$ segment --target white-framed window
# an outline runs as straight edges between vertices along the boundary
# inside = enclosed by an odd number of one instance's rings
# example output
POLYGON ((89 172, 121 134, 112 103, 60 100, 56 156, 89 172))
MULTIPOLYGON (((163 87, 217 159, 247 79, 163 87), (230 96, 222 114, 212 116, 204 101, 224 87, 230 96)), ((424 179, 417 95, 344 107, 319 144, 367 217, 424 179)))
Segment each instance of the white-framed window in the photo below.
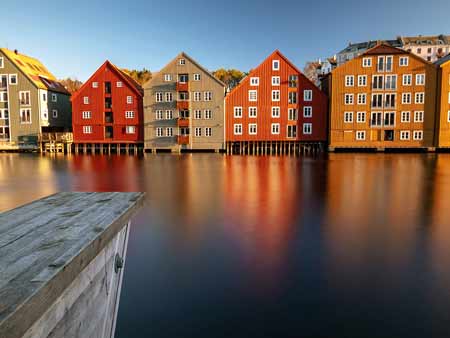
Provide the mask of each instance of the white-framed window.
POLYGON ((123 83, 121 81, 117 81, 116 83, 116 87, 118 88, 122 88, 123 87, 123 83))
POLYGON ((0 68, 4 68, 4 58, 2 57, 0 57, 0 68))
POLYGON ((276 135, 280 134, 280 124, 278 123, 272 123, 271 126, 271 133, 272 135, 276 135))
POLYGON ((248 131, 249 135, 256 135, 257 133, 257 125, 256 123, 252 123, 248 125, 248 131))
POLYGON ((194 92, 193 95, 194 93, 193 97, 194 95, 194 101, 201 101, 201 92, 194 92))
POLYGON ((344 123, 352 123, 353 121, 353 112, 344 112, 344 123))
POLYGON ((158 137, 162 137, 164 136, 163 129, 164 128, 158 127, 156 129, 156 136, 158 137))
POLYGON ((7 108, 4 108, 0 109, 0 119, 1 119, 5 120, 9 118, 9 112, 7 108))
POLYGON ((415 130, 414 132, 413 130, 413 139, 416 140, 423 140, 423 131, 419 130, 415 130))
POLYGON ((31 102, 30 91, 20 91, 19 94, 19 101, 21 106, 27 106, 31 105, 31 102))
POLYGON ((411 104, 411 93, 402 93, 402 104, 411 104))
POLYGON ((366 121, 366 112, 357 112, 357 123, 365 123, 366 121))
POLYGON ((306 135, 311 135, 312 133, 312 123, 303 123, 303 134, 306 135))
POLYGON ((249 107, 248 111, 249 117, 250 118, 256 118, 257 116, 257 107, 249 107))
POLYGON ((156 102, 163 102, 163 93, 161 92, 156 92, 156 102))
POLYGON ((396 106, 396 94, 385 94, 385 102, 384 107, 387 108, 395 108, 396 106))
POLYGON ((448 100, 449 105, 450 103, 450 93, 449 91, 448 100))
POLYGON ((47 94, 48 93, 44 92, 42 94, 42 101, 45 102, 47 101, 47 94))
POLYGON ((272 86, 279 86, 280 84, 280 76, 272 76, 272 86))
POLYGON ((98 88, 98 82, 92 82, 92 88, 98 88))
POLYGON ((166 127, 166 137, 173 137, 173 128, 171 127, 166 127))
POLYGON ((372 80, 372 89, 376 90, 380 90, 384 89, 384 76, 382 75, 373 75, 372 80))
POLYGON ((303 117, 307 118, 311 118, 312 116, 312 106, 304 106, 303 109, 303 117))
POLYGON ((207 137, 211 137, 212 135, 212 128, 210 127, 205 127, 205 136, 207 137))
POLYGON ((134 111, 126 111, 125 114, 125 118, 127 119, 131 119, 135 117, 135 115, 134 111))
POLYGON ((201 119, 202 117, 202 111, 200 110, 195 110, 194 113, 194 119, 201 119))
POLYGON ((297 126, 295 125, 288 125, 287 128, 287 137, 290 138, 296 138, 297 136, 297 126))
POLYGON ((395 126, 395 120, 396 122, 395 115, 396 115, 395 112, 385 112, 384 115, 384 126, 395 126))
MULTIPOLYGON (((173 93, 171 92, 166 92, 165 95, 165 101, 168 102, 172 102, 173 100, 173 93)), ((131 103, 133 102, 129 102, 128 99, 131 96, 128 96, 127 99, 127 103, 131 103)))
POLYGON ((384 65, 385 57, 383 56, 379 56, 377 60, 377 71, 380 72, 384 71, 385 66, 384 65))
POLYGON ((279 118, 280 116, 280 107, 276 106, 275 106, 271 108, 272 115, 271 113, 272 118, 279 118))
POLYGON ((404 123, 409 123, 410 121, 410 111, 402 111, 401 114, 401 122, 404 123))
MULTIPOLYGON (((133 97, 131 96, 127 96, 127 104, 132 104, 133 102, 133 97)), ((166 94, 166 100, 167 98, 167 92, 166 94)), ((169 98, 171 97, 172 93, 169 94, 171 94, 169 98)), ((169 100, 168 102, 170 102, 169 100)))
POLYGON ((125 129, 126 134, 135 134, 136 132, 136 127, 134 126, 126 126, 125 129))
POLYGON ((363 87, 367 86, 367 75, 358 75, 358 87, 363 87))
POLYGON ((9 77, 9 84, 12 85, 17 85, 18 81, 17 78, 17 74, 10 74, 9 77))
POLYGON ((364 141, 366 138, 366 132, 364 131, 359 130, 357 131, 356 132, 356 140, 360 141, 364 141))
POLYGON ((207 119, 212 119, 212 110, 209 109, 205 109, 204 112, 204 118, 207 119))
POLYGON ((212 97, 213 95, 211 91, 205 91, 204 94, 204 101, 212 101, 212 97))
POLYGON ((304 93, 304 101, 312 101, 313 97, 313 93, 312 90, 304 90, 303 95, 304 93))
POLYGON ((197 73, 195 74, 194 75, 194 81, 200 81, 201 79, 201 74, 197 73))
POLYGON ((418 104, 423 104, 424 102, 425 96, 424 92, 417 92, 419 93, 415 93, 415 103, 418 104))
POLYGON ((400 140, 410 140, 410 131, 400 131, 400 140))
POLYGON ((272 90, 272 102, 276 102, 280 101, 280 90, 272 90))
POLYGON ((448 122, 450 122, 450 109, 448 112, 448 122))
POLYGON ((21 108, 20 111, 20 123, 23 124, 31 124, 31 109, 29 108, 21 108))
MULTIPOLYGON (((297 120, 297 109, 295 108, 288 108, 288 120, 293 121, 297 120)), ((312 115, 312 109, 311 111, 311 117, 312 115)))
POLYGON ((393 56, 386 56, 386 72, 391 72, 393 69, 393 56))
POLYGON ((298 100, 298 96, 296 91, 293 91, 288 93, 288 104, 297 104, 298 100))
POLYGON ((82 119, 90 119, 92 118, 92 114, 91 111, 83 111, 82 114, 82 119))
POLYGON ((371 105, 372 108, 383 108, 383 94, 372 94, 372 98, 371 105))
POLYGON ((164 74, 164 81, 166 82, 170 82, 174 79, 173 78, 172 74, 164 74))
POLYGON ((420 86, 425 85, 425 74, 416 74, 416 85, 422 85, 420 86))
POLYGON ((397 75, 386 75, 385 82, 385 89, 388 90, 393 90, 397 89, 397 75))
POLYGON ((83 126, 83 134, 92 134, 92 126, 83 126))
POLYGON ((358 94, 357 95, 357 104, 360 105, 365 105, 366 103, 366 93, 360 93, 358 94))
POLYGON ((242 135, 242 124, 234 124, 234 135, 242 135))
POLYGON ((414 122, 418 123, 422 123, 424 120, 424 112, 422 111, 415 111, 414 114, 414 122))
POLYGON ((259 86, 259 77, 251 77, 250 80, 250 85, 253 86, 259 86))
POLYGON ((372 58, 370 57, 367 57, 363 58, 362 62, 362 66, 365 68, 372 67, 372 58))
POLYGON ((345 87, 353 87, 354 85, 354 76, 352 75, 348 75, 346 76, 345 77, 345 87))
POLYGON ((280 70, 280 61, 278 60, 273 60, 272 63, 272 70, 276 71, 280 70))
POLYGON ((402 82, 403 86, 411 86, 412 84, 412 75, 410 74, 404 74, 402 77, 402 82))
POLYGON ((353 105, 354 101, 354 94, 345 94, 344 97, 344 101, 345 105, 353 105))
POLYGON ((156 110, 155 114, 156 116, 156 120, 161 120, 165 117, 164 116, 163 110, 156 110))
POLYGON ((0 94, 0 102, 8 102, 8 92, 6 91, 1 91, 0 94))
POLYGON ((179 65, 185 65, 186 64, 186 60, 182 58, 183 59, 179 59, 179 65))
POLYGON ((53 109, 52 112, 52 117, 56 119, 57 117, 58 119, 58 110, 57 109, 53 109))
POLYGON ((382 112, 371 112, 371 118, 370 125, 373 127, 381 127, 382 125, 382 112))
POLYGON ((248 93, 248 98, 250 102, 256 102, 257 100, 257 90, 249 90, 248 93))
POLYGON ((52 97, 52 102, 57 102, 57 94, 53 93, 52 92, 51 99, 52 97))
POLYGON ((400 57, 399 60, 399 66, 401 67, 405 67, 409 65, 409 57, 405 56, 404 57, 400 57))
POLYGON ((243 112, 243 108, 241 107, 234 107, 234 118, 242 118, 243 112))
POLYGON ((201 137, 202 135, 202 128, 200 127, 195 127, 194 132, 195 137, 201 137))

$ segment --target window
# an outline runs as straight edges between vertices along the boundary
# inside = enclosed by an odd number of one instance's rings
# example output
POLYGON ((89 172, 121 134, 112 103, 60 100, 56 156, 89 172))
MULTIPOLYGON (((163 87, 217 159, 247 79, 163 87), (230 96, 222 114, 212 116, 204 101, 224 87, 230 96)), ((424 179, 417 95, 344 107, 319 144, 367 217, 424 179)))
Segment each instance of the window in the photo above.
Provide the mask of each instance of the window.
POLYGON ((194 101, 201 101, 201 92, 194 92, 194 101))
POLYGON ((450 122, 450 111, 448 111, 448 122, 450 122))
POLYGON ((289 83, 288 87, 291 88, 296 88, 297 86, 298 80, 298 76, 296 75, 289 75, 288 83, 289 83))
POLYGON ((135 134, 136 129, 135 126, 126 126, 125 130, 126 134, 135 134))
POLYGON ((24 108, 20 109, 20 123, 23 124, 30 124, 31 122, 31 109, 27 108, 24 108))
POLYGON ((365 93, 361 93, 357 95, 357 104, 360 105, 365 105, 366 103, 366 95, 365 93))
POLYGON ((272 79, 272 86, 279 86, 280 84, 280 76, 273 76, 272 79))
POLYGON ((393 90, 397 89, 397 75, 386 75, 385 84, 385 89, 388 90, 393 90))
POLYGON ((372 102, 371 104, 372 108, 382 108, 383 106, 383 94, 372 94, 372 102))
POLYGON ((363 65, 361 65, 365 68, 372 67, 372 58, 363 58, 363 65))
POLYGON ((92 134, 92 126, 83 126, 83 133, 86 134, 92 134))
POLYGON ((380 72, 384 71, 384 60, 385 60, 383 56, 379 56, 378 58, 377 65, 377 71, 380 72))
POLYGON ((395 108, 396 106, 396 94, 385 94, 385 102, 384 107, 387 108, 395 108))
POLYGON ((345 105, 352 105, 354 101, 353 102, 354 96, 353 94, 345 94, 345 105))
POLYGON ((202 117, 202 111, 200 110, 195 110, 194 113, 194 119, 201 119, 202 117))
POLYGON ((257 124, 251 123, 253 124, 249 124, 249 135, 256 135, 257 133, 257 124))
POLYGON ((123 83, 121 81, 117 81, 116 83, 116 87, 119 88, 123 87, 123 83))
POLYGON ((297 92, 289 92, 288 95, 288 104, 297 104, 297 92))
POLYGON ((404 75, 403 76, 403 86, 411 86, 412 82, 412 75, 410 74, 406 74, 404 75))
POLYGON ((311 135, 312 133, 312 123, 304 123, 303 126, 303 134, 306 135, 311 135))
POLYGON ((0 68, 4 68, 4 58, 2 57, 0 57, 0 68))
POLYGON ((164 74, 164 81, 167 82, 168 82, 172 81, 173 77, 172 78, 172 74, 164 74))
POLYGON ((201 137, 202 135, 202 128, 198 127, 197 127, 194 129, 195 137, 201 137))
POLYGON ((234 118, 242 118, 242 116, 243 108, 241 107, 234 107, 234 118))
POLYGON ((0 91, 0 102, 8 102, 8 93, 6 91, 2 91, 1 93, 0 91))
POLYGON ((173 119, 173 111, 171 110, 166 110, 166 119, 168 120, 173 119))
POLYGON ((211 137, 212 135, 212 128, 210 127, 205 127, 205 136, 207 137, 211 137))
POLYGON ((385 112, 384 115, 384 126, 395 126, 395 112, 385 112))
POLYGON ((89 104, 89 97, 85 96, 84 98, 83 96, 83 103, 85 104, 89 104))
POLYGON ((92 88, 98 88, 98 82, 92 82, 92 88))
POLYGON ((249 117, 252 118, 256 118, 257 116, 257 107, 249 107, 248 114, 249 112, 249 117))
POLYGON ((367 86, 367 75, 359 75, 358 78, 358 85, 359 87, 363 87, 367 86))
MULTIPOLYGON (((297 120, 297 109, 293 108, 288 108, 288 120, 294 121, 297 120)), ((311 114, 312 116, 312 111, 311 114)))
POLYGON ((83 111, 82 114, 82 119, 91 119, 92 116, 91 111, 83 111))
POLYGON ((234 134, 237 135, 242 135, 242 124, 234 124, 234 134))
POLYGON ((347 75, 349 76, 345 76, 345 86, 348 87, 353 87, 354 85, 354 76, 352 75, 347 75))
POLYGON ((279 60, 273 60, 272 63, 272 70, 277 71, 280 69, 280 64, 279 60))
POLYGON ((52 94, 51 98, 52 96, 52 102, 57 102, 57 94, 53 93, 52 94))
POLYGON ((161 110, 156 110, 156 120, 162 120, 163 118, 163 111, 161 110))
POLYGON ((402 104, 411 104, 411 93, 402 93, 402 104))
POLYGON ((344 112, 344 123, 352 123, 353 121, 353 112, 344 112))
POLYGON ((208 91, 204 92, 204 101, 212 101, 212 93, 213 92, 208 91))
POLYGON ((156 136, 159 137, 163 137, 163 128, 159 127, 157 128, 156 129, 156 136))
POLYGON ((135 117, 134 111, 126 111, 125 114, 125 118, 127 119, 131 119, 135 117))
POLYGON ((416 74, 416 85, 425 85, 425 74, 416 74))
POLYGON ((406 123, 410 122, 410 112, 408 111, 402 111, 401 114, 401 121, 402 123, 406 123))
POLYGON ((365 131, 356 131, 356 140, 361 141, 365 140, 366 136, 366 135, 365 131))
POLYGON ((255 90, 250 90, 249 89, 248 94, 249 101, 253 102, 257 101, 257 91, 255 90))
POLYGON ((272 118, 279 118, 280 116, 280 107, 272 107, 272 118))
POLYGON ((173 128, 171 127, 167 127, 166 130, 166 136, 169 137, 173 137, 173 128))
POLYGON ((312 90, 304 90, 304 101, 312 101, 313 95, 312 90))
POLYGON ((271 134, 274 135, 278 135, 280 132, 280 124, 278 123, 272 123, 271 126, 271 134))
POLYGON ((250 85, 253 86, 259 86, 259 77, 251 77, 250 80, 250 85))
POLYGON ((423 104, 424 102, 424 93, 422 92, 420 92, 415 94, 415 103, 418 104, 423 104))
POLYGON ((413 139, 416 140, 422 140, 423 138, 423 131, 414 131, 413 134, 413 139))
POLYGON ((295 125, 288 125, 287 128, 287 137, 289 138, 293 138, 297 137, 297 126, 295 125))
POLYGON ((410 138, 410 131, 400 131, 400 140, 409 140, 410 138))
POLYGON ((58 119, 58 110, 57 109, 53 109, 52 112, 52 117, 56 119, 57 117, 58 119))
POLYGON ((184 59, 179 59, 179 65, 185 65, 186 64, 186 60, 184 59))
POLYGON ((391 72, 393 68, 393 56, 386 56, 386 70, 387 72, 391 72))
POLYGON ((44 120, 48 120, 48 109, 46 108, 44 108, 41 113, 41 118, 44 120))
POLYGON ((188 82, 189 80, 189 75, 187 74, 180 74, 179 73, 178 78, 179 83, 183 83, 183 84, 188 82))
POLYGON ((417 48, 417 54, 421 54, 422 49, 421 48, 417 48))
POLYGON ((380 127, 382 126, 382 112, 371 112, 371 126, 380 127))
POLYGON ((303 109, 303 116, 306 118, 311 118, 312 116, 312 106, 304 106, 303 109))
POLYGON ((408 66, 409 62, 409 58, 407 57, 400 57, 399 60, 399 66, 402 67, 408 66))
POLYGON ((422 111, 415 111, 414 114, 414 122, 418 123, 422 123, 424 120, 424 112, 422 111))
POLYGON ((19 94, 20 105, 26 106, 31 105, 30 98, 30 92, 28 91, 20 91, 19 94))
POLYGON ((0 119, 7 119, 9 118, 9 114, 8 109, 4 108, 2 109, 0 109, 0 119))
POLYGON ((163 102, 163 93, 161 92, 157 92, 156 95, 156 102, 163 102))
POLYGON ((428 48, 427 52, 429 53, 427 54, 431 54, 432 52, 432 48, 428 48))
POLYGON ((366 121, 366 112, 357 112, 357 123, 365 123, 366 121))
POLYGON ((384 88, 383 83, 384 78, 383 77, 382 75, 374 75, 372 81, 372 89, 381 90, 384 88))
POLYGON ((208 109, 207 109, 205 110, 204 111, 204 118, 207 119, 212 119, 212 111, 208 109))
POLYGON ((9 84, 12 85, 17 85, 17 74, 10 74, 9 77, 9 84))
POLYGON ((272 101, 275 102, 280 101, 280 90, 272 90, 272 101))
POLYGON ((200 81, 201 79, 201 74, 197 74, 199 73, 195 74, 194 75, 194 81, 200 81))
MULTIPOLYGON (((127 104, 132 104, 133 102, 133 97, 131 96, 127 96, 127 104)), ((169 97, 172 101, 172 93, 169 93, 170 95, 169 97)), ((167 95, 168 93, 166 93, 166 101, 168 97, 167 95)))

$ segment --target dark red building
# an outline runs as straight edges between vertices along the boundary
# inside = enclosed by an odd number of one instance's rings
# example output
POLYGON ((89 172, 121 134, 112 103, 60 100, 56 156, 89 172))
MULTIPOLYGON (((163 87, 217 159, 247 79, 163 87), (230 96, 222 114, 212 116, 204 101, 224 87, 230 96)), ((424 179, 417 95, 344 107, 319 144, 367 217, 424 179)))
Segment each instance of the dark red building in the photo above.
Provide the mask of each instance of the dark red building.
POLYGON ((130 144, 143 143, 143 91, 139 84, 133 80, 130 76, 107 60, 83 85, 72 97, 72 112, 73 134, 75 145, 84 143, 95 144, 130 144))

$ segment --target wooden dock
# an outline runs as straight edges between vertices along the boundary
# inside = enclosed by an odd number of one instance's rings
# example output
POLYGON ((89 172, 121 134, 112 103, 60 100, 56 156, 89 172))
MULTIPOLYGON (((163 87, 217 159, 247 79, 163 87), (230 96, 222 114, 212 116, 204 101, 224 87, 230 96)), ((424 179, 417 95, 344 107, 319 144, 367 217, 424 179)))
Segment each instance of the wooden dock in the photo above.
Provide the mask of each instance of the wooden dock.
POLYGON ((130 218, 143 202, 144 193, 59 193, 4 213, 0 214, 0 338, 9 338, 80 337, 87 338, 113 338, 114 334, 128 238, 130 218))

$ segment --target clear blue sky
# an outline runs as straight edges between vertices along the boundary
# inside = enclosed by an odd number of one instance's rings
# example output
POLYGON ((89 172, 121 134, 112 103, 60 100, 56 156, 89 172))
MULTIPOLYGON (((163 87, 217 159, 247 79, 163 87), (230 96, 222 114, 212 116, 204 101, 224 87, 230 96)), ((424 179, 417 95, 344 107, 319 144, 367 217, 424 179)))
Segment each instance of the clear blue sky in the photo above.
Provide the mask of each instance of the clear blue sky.
POLYGON ((232 67, 246 71, 254 67, 275 49, 279 49, 301 69, 308 60, 334 55, 349 43, 371 39, 394 38, 398 35, 437 34, 450 34, 450 0, 380 0, 376 1, 338 0, 305 1, 301 0, 239 0, 196 0, 174 1, 133 0, 113 1, 79 0, 75 1, 53 0, 28 1, 4 0, 1 7, 0 45, 37 57, 58 77, 73 76, 85 81, 106 58, 121 67, 158 70, 181 51, 185 51, 204 66, 211 70, 221 67, 232 67))

